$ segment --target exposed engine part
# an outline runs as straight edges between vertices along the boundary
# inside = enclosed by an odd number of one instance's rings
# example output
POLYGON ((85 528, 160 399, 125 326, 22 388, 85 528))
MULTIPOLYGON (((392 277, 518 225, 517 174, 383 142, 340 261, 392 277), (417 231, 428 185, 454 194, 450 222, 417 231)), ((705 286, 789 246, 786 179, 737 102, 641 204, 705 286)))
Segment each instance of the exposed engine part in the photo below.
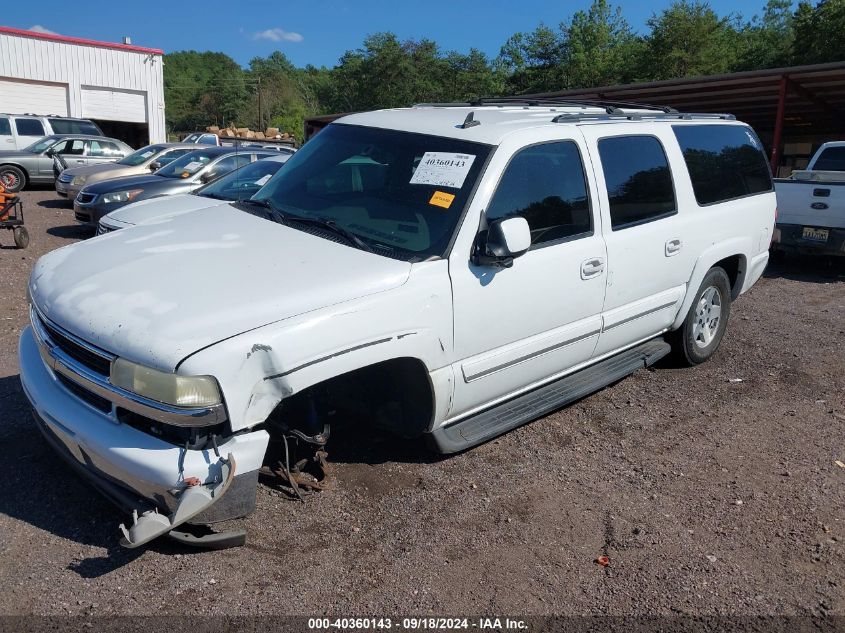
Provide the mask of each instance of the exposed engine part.
MULTIPOLYGON (((315 492, 326 490, 331 487, 331 483, 327 461, 327 453, 323 448, 323 444, 313 441, 312 437, 301 438, 299 434, 290 433, 271 438, 267 454, 267 462, 258 473, 270 479, 270 485, 281 490, 290 496, 304 502, 304 497, 315 492)), ((328 438, 328 427, 324 432, 328 438)))

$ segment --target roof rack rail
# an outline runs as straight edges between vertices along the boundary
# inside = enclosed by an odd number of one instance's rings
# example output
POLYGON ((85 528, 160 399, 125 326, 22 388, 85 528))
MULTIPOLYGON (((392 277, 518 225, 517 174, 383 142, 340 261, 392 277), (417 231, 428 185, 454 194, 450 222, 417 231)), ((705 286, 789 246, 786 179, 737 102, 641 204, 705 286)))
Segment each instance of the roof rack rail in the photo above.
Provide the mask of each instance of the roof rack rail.
POLYGON ((413 107, 464 107, 497 106, 550 107, 591 107, 602 108, 609 114, 621 113, 621 107, 662 111, 666 113, 678 112, 670 106, 610 100, 570 99, 554 97, 539 97, 535 98, 515 96, 507 97, 490 97, 480 98, 469 102, 417 103, 413 107))
POLYGON ((654 120, 736 120, 735 115, 720 113, 698 113, 662 112, 652 114, 648 113, 625 113, 619 109, 618 113, 610 114, 580 113, 563 113, 553 118, 552 123, 565 123, 589 120, 609 121, 614 120, 628 120, 632 121, 645 119, 654 120))

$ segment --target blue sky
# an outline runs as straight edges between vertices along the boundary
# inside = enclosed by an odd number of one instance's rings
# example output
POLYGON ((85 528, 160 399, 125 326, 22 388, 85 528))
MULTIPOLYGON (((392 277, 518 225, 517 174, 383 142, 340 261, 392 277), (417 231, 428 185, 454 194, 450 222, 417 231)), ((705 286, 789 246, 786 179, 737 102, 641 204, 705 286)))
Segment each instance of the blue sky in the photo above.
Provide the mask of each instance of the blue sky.
MULTIPOLYGON (((531 31, 541 22, 551 25, 567 20, 576 10, 589 8, 590 0, 549 1, 537 0, 425 0, 313 0, 307 3, 288 0, 213 0, 163 3, 152 0, 137 2, 90 0, 70 8, 66 0, 40 0, 36 2, 4 2, 0 24, 18 28, 40 27, 64 35, 119 42, 123 35, 130 35, 134 44, 164 49, 168 52, 187 49, 223 51, 244 65, 254 56, 265 56, 280 49, 297 65, 334 65, 345 50, 357 48, 368 33, 392 30, 402 39, 427 37, 436 41, 446 50, 466 51, 474 46, 494 57, 506 39, 516 31, 531 31)), ((624 14, 635 29, 642 29, 650 16, 671 4, 670 0, 625 2, 624 14)), ((765 0, 711 0, 710 5, 721 15, 737 11, 748 17, 761 12, 765 0)))

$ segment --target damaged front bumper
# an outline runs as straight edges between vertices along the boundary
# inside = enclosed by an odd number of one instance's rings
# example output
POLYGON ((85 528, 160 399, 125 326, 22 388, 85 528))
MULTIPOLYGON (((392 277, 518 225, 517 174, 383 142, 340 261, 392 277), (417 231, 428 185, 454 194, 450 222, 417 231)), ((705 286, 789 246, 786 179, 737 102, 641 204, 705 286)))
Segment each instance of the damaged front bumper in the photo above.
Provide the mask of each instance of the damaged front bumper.
POLYGON ((217 448, 191 450, 170 443, 121 422, 77 396, 44 361, 32 329, 28 327, 22 333, 19 346, 20 376, 24 390, 34 409, 38 425, 49 443, 101 492, 124 511, 137 515, 136 525, 130 526, 126 546, 136 546, 170 530, 183 521, 208 524, 248 514, 254 507, 258 474, 270 436, 263 430, 234 435, 221 442, 217 448), (152 517, 142 522, 149 526, 152 522, 158 524, 157 532, 144 527, 133 531, 145 516, 152 517))

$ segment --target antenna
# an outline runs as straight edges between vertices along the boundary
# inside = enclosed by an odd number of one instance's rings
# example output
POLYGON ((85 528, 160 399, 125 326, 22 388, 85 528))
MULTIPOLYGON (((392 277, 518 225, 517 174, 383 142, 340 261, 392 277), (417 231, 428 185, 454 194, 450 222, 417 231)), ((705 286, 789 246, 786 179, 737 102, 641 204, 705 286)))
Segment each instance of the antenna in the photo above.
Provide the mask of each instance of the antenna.
POLYGON ((470 128, 481 124, 481 122, 474 119, 474 111, 470 111, 462 124, 457 127, 464 129, 470 128))

